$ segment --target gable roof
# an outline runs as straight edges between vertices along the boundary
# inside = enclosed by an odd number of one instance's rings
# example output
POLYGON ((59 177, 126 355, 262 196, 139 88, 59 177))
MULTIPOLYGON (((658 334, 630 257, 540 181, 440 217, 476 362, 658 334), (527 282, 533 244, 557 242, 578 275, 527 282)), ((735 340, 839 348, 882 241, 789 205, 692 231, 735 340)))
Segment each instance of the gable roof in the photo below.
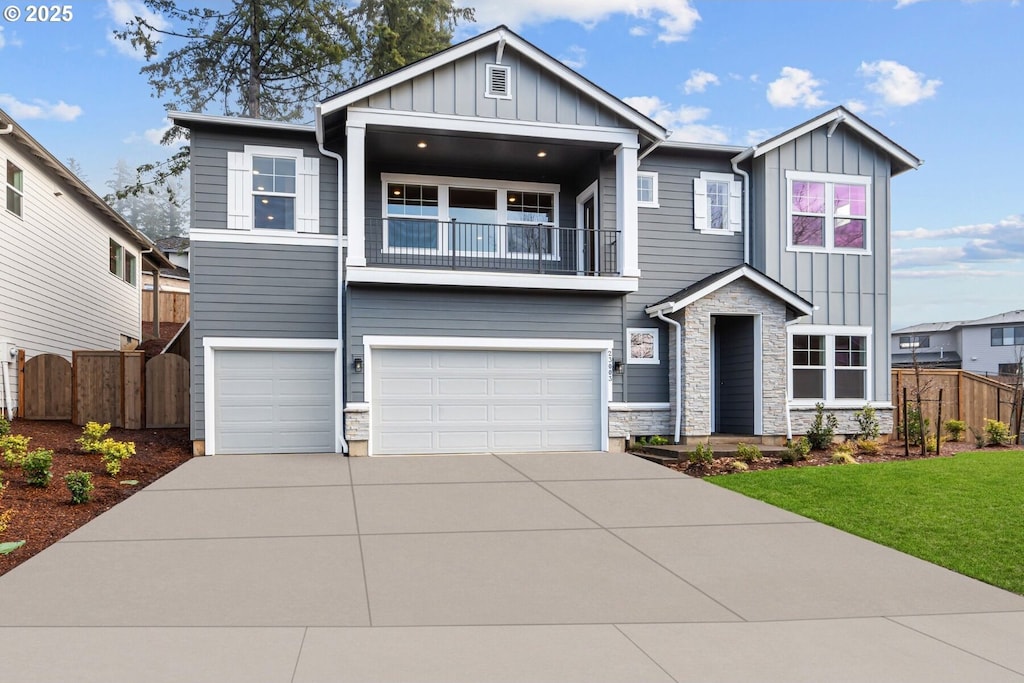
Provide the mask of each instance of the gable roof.
POLYGON ((669 132, 663 127, 524 39, 502 24, 489 31, 452 46, 436 54, 419 60, 388 74, 376 78, 325 99, 318 107, 318 116, 322 117, 342 109, 360 100, 464 57, 475 53, 486 47, 495 46, 499 51, 508 45, 544 69, 572 85, 635 126, 653 141, 663 141, 669 132))
POLYGON ((902 172, 919 168, 923 161, 842 106, 837 107, 817 117, 788 130, 751 148, 745 156, 756 158, 825 125, 846 125, 890 155, 894 162, 892 175, 897 175, 902 172))
POLYGON ((928 323, 924 323, 905 327, 892 331, 892 335, 903 335, 919 333, 932 333, 949 331, 961 326, 971 321, 945 321, 947 322, 928 323))
POLYGON ((654 318, 658 313, 667 314, 676 312, 731 283, 743 278, 765 290, 802 315, 812 314, 813 304, 796 294, 765 274, 746 264, 741 264, 705 278, 656 303, 645 308, 645 313, 654 318))

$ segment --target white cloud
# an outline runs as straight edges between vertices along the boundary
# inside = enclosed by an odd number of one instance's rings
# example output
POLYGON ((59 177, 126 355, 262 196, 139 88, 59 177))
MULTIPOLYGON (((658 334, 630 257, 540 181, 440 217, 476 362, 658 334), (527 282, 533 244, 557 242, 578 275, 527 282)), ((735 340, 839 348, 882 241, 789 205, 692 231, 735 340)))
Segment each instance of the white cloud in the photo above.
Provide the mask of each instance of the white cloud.
POLYGON ((642 113, 648 116, 671 131, 671 139, 683 141, 716 144, 726 144, 730 138, 722 127, 699 122, 707 118, 710 113, 708 108, 683 105, 675 108, 655 96, 624 97, 625 102, 642 113))
POLYGON ((914 247, 903 249, 892 249, 892 265, 894 273, 897 269, 918 266, 946 265, 962 259, 965 255, 963 247, 914 247))
POLYGON ((9 94, 0 94, 0 106, 8 112, 14 119, 25 120, 37 119, 69 122, 74 120, 83 113, 81 107, 74 105, 70 105, 61 100, 54 104, 38 99, 27 102, 21 101, 9 94))
POLYGON ((892 274, 894 279, 928 279, 967 278, 995 278, 1018 277, 1022 274, 1016 271, 999 271, 983 270, 976 268, 942 268, 938 269, 916 270, 894 270, 892 274))
POLYGON ((897 106, 907 106, 934 96, 943 81, 936 79, 925 80, 924 74, 916 72, 906 66, 891 60, 879 60, 874 62, 862 62, 858 70, 859 74, 871 80, 867 86, 869 90, 881 96, 886 104, 897 106))
POLYGON ((1024 214, 1007 217, 996 223, 983 223, 932 230, 921 228, 893 231, 892 236, 893 240, 908 239, 926 240, 933 239, 945 239, 963 237, 985 237, 996 236, 1002 232, 1004 237, 1011 237, 1017 234, 1024 234, 1024 214))
POLYGON ((777 131, 773 129, 753 129, 747 131, 744 140, 744 144, 748 146, 759 144, 769 139, 775 135, 777 131))
POLYGON ((135 144, 144 141, 157 146, 161 145, 163 137, 171 127, 170 121, 166 121, 161 127, 147 129, 141 134, 134 131, 126 137, 121 140, 126 144, 135 144))
POLYGON ((0 49, 4 48, 6 44, 6 40, 3 31, 4 31, 4 27, 0 26, 0 49))
MULTIPOLYGON (((627 3, 617 0, 519 0, 513 3, 506 0, 477 0, 471 3, 464 0, 458 4, 470 4, 474 7, 478 24, 482 26, 505 24, 513 27, 542 24, 555 20, 570 20, 591 27, 615 14, 624 14, 642 21, 657 23, 657 41, 670 43, 685 40, 694 29, 701 17, 688 0, 631 0, 627 3)), ((648 28, 635 26, 629 30, 631 35, 644 35, 648 28), (640 27, 645 33, 636 32, 640 27)))
POLYGON ((896 4, 894 8, 899 9, 912 5, 917 4, 925 0, 897 0, 896 4))
POLYGON ((586 64, 586 49, 577 45, 572 45, 566 48, 566 53, 559 58, 561 62, 570 68, 576 70, 583 68, 586 64))
POLYGON ((767 92, 767 99, 772 106, 778 108, 801 106, 805 108, 819 107, 826 104, 820 89, 824 82, 815 79, 811 71, 787 66, 780 71, 780 78, 770 83, 767 92))
POLYGON ((629 30, 629 35, 636 37, 641 37, 646 35, 649 33, 648 29, 644 27, 639 25, 634 25, 629 30))
POLYGON ((851 112, 855 114, 860 114, 867 110, 868 106, 863 102, 856 99, 852 99, 845 103, 845 107, 851 112))
MULTIPOLYGON (((124 28, 127 23, 133 20, 138 16, 144 19, 151 25, 161 30, 169 28, 170 24, 160 14, 150 11, 141 0, 107 0, 107 10, 118 29, 124 28)), ((129 41, 115 39, 112 28, 107 32, 107 40, 119 53, 140 61, 145 59, 144 50, 133 46, 129 41)))
POLYGON ((688 94, 704 92, 709 85, 719 85, 720 81, 718 76, 713 73, 697 69, 691 71, 690 76, 684 84, 684 92, 688 94))

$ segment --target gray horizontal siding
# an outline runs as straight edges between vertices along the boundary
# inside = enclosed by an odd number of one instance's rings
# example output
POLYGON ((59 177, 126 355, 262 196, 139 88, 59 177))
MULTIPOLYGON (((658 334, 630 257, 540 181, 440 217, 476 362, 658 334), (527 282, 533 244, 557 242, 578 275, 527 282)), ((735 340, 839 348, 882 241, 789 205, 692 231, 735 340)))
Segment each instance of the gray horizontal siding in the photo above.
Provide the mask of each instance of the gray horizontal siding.
MULTIPOLYGON (((614 355, 620 358, 622 353, 620 297, 614 296, 570 295, 544 292, 532 293, 473 289, 427 290, 352 286, 348 290, 346 315, 348 334, 347 363, 350 368, 352 357, 364 355, 363 336, 371 335, 518 338, 557 338, 614 340, 614 355)), ((347 401, 361 403, 364 399, 363 374, 348 373, 347 401)), ((620 378, 616 376, 614 390, 617 397, 620 392, 620 378)))
POLYGON ((332 158, 321 156, 312 134, 299 134, 285 135, 279 134, 255 135, 251 133, 232 133, 200 127, 192 130, 190 144, 191 198, 191 227, 201 229, 226 229, 227 217, 227 152, 243 152, 245 145, 254 145, 302 149, 304 156, 320 158, 320 234, 338 234, 338 207, 337 162, 332 158))
POLYGON ((191 323, 192 439, 205 439, 203 338, 209 337, 293 338, 337 339, 338 333, 338 249, 333 247, 233 244, 193 241, 191 247, 191 288, 190 307, 191 323))

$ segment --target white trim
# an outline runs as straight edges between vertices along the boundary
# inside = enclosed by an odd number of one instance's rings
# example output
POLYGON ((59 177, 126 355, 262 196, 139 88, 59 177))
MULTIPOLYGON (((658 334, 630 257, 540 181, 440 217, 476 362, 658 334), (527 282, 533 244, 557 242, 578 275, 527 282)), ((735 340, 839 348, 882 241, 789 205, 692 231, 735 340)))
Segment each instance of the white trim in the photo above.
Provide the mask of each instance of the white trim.
MULTIPOLYGON (((598 382, 601 388, 600 405, 606 407, 601 412, 601 432, 599 443, 603 452, 608 450, 609 429, 607 408, 613 395, 613 340, 481 337, 398 336, 393 335, 364 335, 362 339, 364 351, 364 370, 363 374, 364 402, 372 407, 372 393, 373 353, 375 349, 474 350, 553 351, 599 352, 604 354, 606 381, 598 382)), ((373 456, 372 410, 368 428, 368 453, 373 456)))
POLYGON ((355 122, 350 119, 346 125, 346 183, 347 209, 344 233, 348 235, 348 248, 346 262, 347 267, 361 267, 366 265, 365 242, 365 124, 355 122))
POLYGON ((754 335, 753 364, 754 378, 754 435, 764 435, 763 418, 763 389, 764 385, 763 368, 763 321, 761 312, 753 315, 754 335))
POLYGON ((652 317, 656 317, 658 312, 665 314, 675 313, 679 310, 717 290, 743 277, 748 279, 803 314, 808 315, 813 312, 813 306, 802 298, 759 272, 747 266, 743 266, 729 275, 718 280, 675 301, 669 301, 659 305, 646 307, 645 312, 652 317))
POLYGON ((660 328, 656 327, 643 328, 635 327, 629 327, 626 331, 625 349, 626 360, 627 364, 650 365, 660 365, 660 328), (643 334, 650 334, 653 338, 653 354, 652 358, 636 358, 632 357, 632 336, 634 333, 643 334))
POLYGON ((390 74, 354 88, 321 104, 321 116, 344 108, 353 103, 404 82, 410 81, 443 65, 475 53, 485 47, 503 42, 526 57, 567 82, 626 120, 632 123, 655 139, 667 138, 667 131, 661 126, 587 80, 574 71, 508 30, 500 28, 466 41, 390 74))
MULTIPOLYGON (((335 353, 335 402, 340 394, 340 389, 342 378, 339 370, 341 363, 341 345, 339 340, 325 339, 263 338, 226 337, 203 337, 204 366, 203 370, 204 388, 204 411, 205 451, 207 455, 216 455, 216 352, 232 350, 331 351, 335 353)), ((342 422, 340 406, 335 405, 334 420, 335 453, 341 453, 341 446, 337 436, 342 422)))
POLYGON ((618 261, 621 274, 628 277, 640 277, 640 272, 638 256, 639 230, 637 199, 637 148, 636 143, 622 145, 615 150, 616 172, 616 221, 620 231, 618 261))
POLYGON ((742 208, 740 204, 742 197, 742 185, 732 173, 723 173, 702 171, 693 181, 694 189, 694 229, 704 234, 721 235, 730 235, 742 233, 742 208), (729 183, 729 195, 726 210, 726 223, 727 227, 718 229, 707 227, 710 219, 707 201, 707 182, 718 182, 729 183))
POLYGON ((787 170, 785 174, 786 180, 785 208, 786 224, 786 250, 792 252, 806 252, 863 255, 868 256, 872 254, 873 207, 873 178, 869 176, 807 172, 787 170), (823 224, 824 247, 793 244, 793 181, 821 183, 825 185, 823 224), (861 216, 849 216, 853 220, 864 220, 864 248, 835 247, 835 222, 834 193, 836 184, 858 185, 865 187, 865 215, 861 216))
POLYGON ((668 410, 671 408, 671 404, 667 402, 609 402, 608 409, 615 412, 628 412, 641 411, 668 410))
POLYGON ((550 275, 513 273, 392 268, 350 267, 346 271, 346 281, 367 283, 450 286, 485 287, 629 293, 638 291, 638 279, 629 277, 588 277, 573 275, 550 275))
POLYGON ((262 119, 257 119, 242 117, 214 115, 176 111, 172 110, 167 113, 167 118, 176 124, 179 122, 223 125, 300 132, 314 133, 316 127, 309 125, 286 123, 262 119))
POLYGON ((340 242, 342 246, 346 246, 347 238, 343 236, 320 234, 295 233, 291 231, 265 230, 239 231, 216 229, 190 229, 189 234, 190 240, 197 242, 243 243, 256 244, 267 244, 301 246, 319 246, 337 248, 340 242))
POLYGON ((637 171, 637 208, 660 208, 659 197, 659 176, 658 172, 644 171, 637 171), (641 200, 639 197, 639 180, 642 178, 652 178, 652 200, 648 201, 641 200))
MULTIPOLYGON (((595 180, 590 185, 577 195, 575 200, 577 235, 583 235, 582 231, 586 229, 584 225, 584 206, 588 200, 593 200, 594 208, 594 222, 590 229, 594 231, 595 235, 600 234, 600 216, 598 196, 599 181, 595 180)), ((585 247, 586 239, 577 239, 577 257, 578 273, 582 276, 589 265, 586 258, 585 247)), ((592 245, 594 249, 594 266, 599 265, 601 256, 599 240, 594 239, 592 245)))
POLYGON ((389 182, 396 182, 409 184, 442 185, 470 188, 489 189, 509 189, 536 192, 547 192, 557 194, 560 190, 560 185, 556 183, 548 183, 509 181, 481 178, 394 173, 381 173, 382 184, 389 182))
POLYGON ((619 145, 624 144, 638 146, 637 130, 630 129, 497 119, 469 116, 459 116, 443 114, 393 111, 354 107, 348 110, 348 125, 365 126, 369 125, 434 130, 442 130, 447 133, 460 132, 535 138, 547 138, 619 145))
MULTIPOLYGON (((512 100, 512 69, 510 65, 494 64, 490 63, 485 65, 485 88, 484 97, 493 99, 512 100), (493 74, 498 71, 503 71, 505 74, 505 92, 495 92, 492 88, 493 74)), ((499 53, 501 49, 499 46, 499 53)))
POLYGON ((866 404, 875 404, 873 399, 875 384, 873 355, 875 351, 872 326, 857 326, 806 324, 787 324, 786 369, 787 399, 793 408, 813 407, 816 403, 823 402, 828 407, 843 408, 862 407, 866 404), (825 377, 823 398, 802 398, 796 399, 792 398, 793 352, 793 335, 825 336, 825 377), (866 338, 865 390, 865 398, 839 399, 834 398, 835 372, 835 336, 862 336, 866 338))

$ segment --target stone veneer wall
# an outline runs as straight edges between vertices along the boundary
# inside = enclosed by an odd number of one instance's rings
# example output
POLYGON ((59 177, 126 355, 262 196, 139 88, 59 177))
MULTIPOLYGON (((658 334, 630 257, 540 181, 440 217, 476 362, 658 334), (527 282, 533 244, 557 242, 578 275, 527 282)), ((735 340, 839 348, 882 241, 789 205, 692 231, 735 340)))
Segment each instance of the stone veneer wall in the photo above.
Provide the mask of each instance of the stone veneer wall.
POLYGON ((657 435, 668 435, 673 433, 672 414, 668 407, 660 408, 646 407, 641 404, 634 405, 626 404, 610 404, 609 409, 609 438, 618 438, 657 435))
POLYGON ((369 404, 361 403, 357 404, 349 404, 344 410, 344 431, 346 441, 364 441, 368 440, 369 434, 369 421, 370 417, 369 408, 369 404))
MULTIPOLYGON (((762 425, 764 435, 784 435, 786 431, 786 379, 787 375, 786 352, 786 306, 775 297, 745 279, 741 279, 725 286, 688 306, 672 316, 683 324, 683 433, 688 436, 705 436, 712 433, 710 396, 711 322, 712 315, 761 315, 762 383, 762 425)), ((670 410, 674 410, 675 392, 675 328, 670 326, 669 345, 670 367, 670 410)))
MULTIPOLYGON (((854 414, 864 406, 854 408, 826 408, 825 412, 835 414, 839 424, 836 432, 836 436, 850 436, 858 433, 859 427, 854 414)), ((806 434, 813 422, 816 412, 815 406, 791 406, 790 413, 793 433, 794 437, 806 434)), ((894 411, 892 407, 875 407, 881 434, 891 434, 893 430, 894 411)))

